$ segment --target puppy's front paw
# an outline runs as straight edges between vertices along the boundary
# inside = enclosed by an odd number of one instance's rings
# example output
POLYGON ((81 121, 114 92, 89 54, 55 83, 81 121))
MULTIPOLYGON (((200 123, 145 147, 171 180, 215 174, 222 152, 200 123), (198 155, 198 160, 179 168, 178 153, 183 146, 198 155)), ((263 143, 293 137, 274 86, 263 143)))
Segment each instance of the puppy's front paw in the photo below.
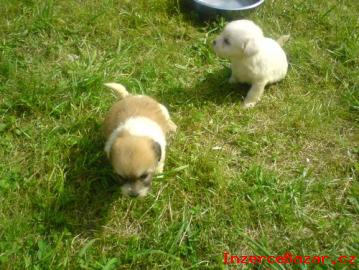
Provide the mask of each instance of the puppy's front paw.
POLYGON ((247 109, 252 108, 256 105, 256 102, 247 102, 245 100, 241 106, 243 109, 247 109))
POLYGON ((157 167, 155 171, 156 174, 162 174, 164 169, 164 164, 165 163, 161 162, 157 165, 157 167))
POLYGON ((231 84, 233 84, 237 82, 236 78, 232 75, 229 79, 228 82, 231 84))

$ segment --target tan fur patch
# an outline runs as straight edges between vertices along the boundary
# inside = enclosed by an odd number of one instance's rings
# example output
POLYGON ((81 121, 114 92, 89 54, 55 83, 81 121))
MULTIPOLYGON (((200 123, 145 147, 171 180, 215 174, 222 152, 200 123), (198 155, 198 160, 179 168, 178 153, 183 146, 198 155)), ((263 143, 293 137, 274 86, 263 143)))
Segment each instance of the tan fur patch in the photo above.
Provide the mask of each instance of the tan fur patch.
POLYGON ((149 97, 145 96, 128 96, 123 99, 115 103, 110 110, 105 120, 104 125, 104 134, 107 139, 111 134, 113 130, 117 128, 120 124, 124 123, 128 118, 133 117, 140 116, 147 117, 156 122, 162 129, 166 133, 170 131, 171 127, 168 120, 166 119, 161 110, 159 103, 153 99, 149 97))
POLYGON ((111 149, 110 156, 111 162, 113 167, 118 174, 125 178, 132 179, 134 180, 139 177, 144 173, 149 173, 154 171, 157 164, 157 158, 153 150, 153 142, 151 139, 144 137, 137 137, 131 136, 125 133, 120 135, 115 141, 111 149))

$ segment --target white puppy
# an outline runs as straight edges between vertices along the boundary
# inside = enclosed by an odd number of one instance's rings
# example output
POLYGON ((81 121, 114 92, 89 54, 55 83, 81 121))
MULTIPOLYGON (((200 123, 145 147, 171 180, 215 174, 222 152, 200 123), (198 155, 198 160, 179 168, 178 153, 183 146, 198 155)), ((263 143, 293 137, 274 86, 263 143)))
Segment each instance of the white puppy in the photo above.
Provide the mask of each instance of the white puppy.
POLYGON ((153 175, 157 173, 162 173, 165 159, 166 141, 166 133, 176 131, 177 126, 173 123, 165 106, 159 103, 150 97, 141 95, 130 95, 123 85, 115 83, 107 83, 106 86, 116 91, 122 99, 118 101, 113 105, 108 113, 104 122, 104 133, 106 140, 105 151, 122 185, 122 190, 123 194, 135 197, 141 197, 146 195, 150 188, 153 175))
POLYGON ((218 56, 229 59, 231 63, 232 74, 229 80, 230 83, 238 82, 251 84, 251 87, 244 101, 243 108, 253 107, 260 99, 267 84, 276 82, 284 78, 287 72, 288 64, 286 56, 281 46, 288 40, 289 36, 283 36, 276 41, 272 39, 264 37, 262 31, 254 22, 247 20, 236 20, 226 25, 223 31, 213 42, 214 50, 218 56))

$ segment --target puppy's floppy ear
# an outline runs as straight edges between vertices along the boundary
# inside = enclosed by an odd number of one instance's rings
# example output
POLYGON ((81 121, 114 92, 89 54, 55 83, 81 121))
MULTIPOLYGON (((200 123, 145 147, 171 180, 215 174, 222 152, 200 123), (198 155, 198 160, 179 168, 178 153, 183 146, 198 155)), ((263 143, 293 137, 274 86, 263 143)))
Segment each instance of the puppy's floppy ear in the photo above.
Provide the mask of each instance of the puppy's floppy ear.
POLYGON ((152 147, 154 151, 156 157, 158 161, 160 161, 162 153, 161 147, 159 143, 155 141, 152 141, 152 147))
POLYGON ((255 54, 260 51, 259 50, 260 42, 258 38, 251 38, 247 40, 244 45, 244 53, 246 56, 250 56, 255 54))

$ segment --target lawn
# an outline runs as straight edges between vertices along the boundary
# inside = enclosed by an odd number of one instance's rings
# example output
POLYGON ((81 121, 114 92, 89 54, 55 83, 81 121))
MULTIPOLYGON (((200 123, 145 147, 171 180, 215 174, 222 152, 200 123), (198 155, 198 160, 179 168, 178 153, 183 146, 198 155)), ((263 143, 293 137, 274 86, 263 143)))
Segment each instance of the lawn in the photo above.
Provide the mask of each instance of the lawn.
MULTIPOLYGON (((239 269, 223 263, 224 254, 276 256, 289 252, 294 255, 329 256, 326 267, 342 269, 344 265, 330 263, 341 255, 359 256, 359 185, 358 181, 359 121, 359 2, 355 0, 320 0, 314 1, 292 0, 266 0, 263 6, 247 16, 262 26, 266 35, 276 38, 289 33, 291 38, 285 47, 290 64, 289 72, 285 80, 267 88, 260 103, 254 109, 242 110, 240 104, 248 86, 227 84, 230 73, 228 62, 215 56, 210 44, 226 23, 226 18, 203 22, 180 0, 135 1, 125 0, 74 0, 64 1, 46 0, 0 0, 0 160, 0 269, 239 269), (122 196, 103 151, 104 141, 100 133, 105 113, 117 98, 102 84, 110 81, 122 82, 131 92, 151 95, 166 105, 179 128, 177 133, 170 138, 164 174, 155 179, 151 193, 143 199, 131 199, 122 196)), ((254 269, 284 269, 283 265, 257 265, 254 269)), ((285 269, 310 269, 303 265, 286 265, 285 269)))

